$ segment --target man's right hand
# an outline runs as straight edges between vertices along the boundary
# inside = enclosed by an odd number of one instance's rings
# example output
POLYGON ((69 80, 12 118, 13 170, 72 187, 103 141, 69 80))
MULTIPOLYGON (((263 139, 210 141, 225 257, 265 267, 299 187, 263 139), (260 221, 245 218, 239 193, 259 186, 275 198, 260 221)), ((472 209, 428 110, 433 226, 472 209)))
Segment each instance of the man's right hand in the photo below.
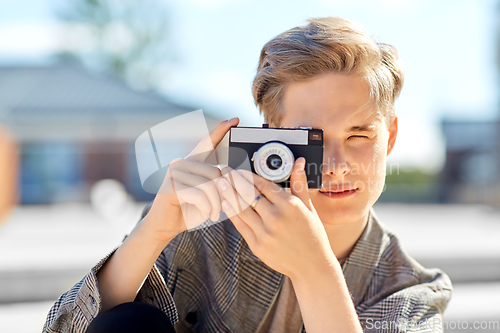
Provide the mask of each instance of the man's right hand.
POLYGON ((234 118, 230 120, 221 122, 208 136, 201 140, 191 153, 183 159, 175 159, 169 166, 164 180, 149 212, 144 221, 143 226, 154 239, 166 245, 170 240, 183 231, 200 225, 209 218, 214 222, 219 219, 221 208, 221 199, 218 192, 216 181, 222 174, 218 167, 206 163, 207 159, 218 146, 226 134, 232 126, 238 126, 239 118, 234 118))
POLYGON ((205 221, 210 217, 217 221, 221 203, 214 181, 222 175, 218 167, 205 163, 207 159, 220 143, 231 126, 236 126, 240 121, 236 118, 221 123, 204 139, 197 146, 186 158, 176 160, 170 164, 167 174, 148 214, 138 224, 112 256, 106 261, 97 274, 97 278, 102 301, 100 312, 105 311, 119 304, 134 301, 138 293, 160 254, 172 239, 184 230, 197 226, 205 221))

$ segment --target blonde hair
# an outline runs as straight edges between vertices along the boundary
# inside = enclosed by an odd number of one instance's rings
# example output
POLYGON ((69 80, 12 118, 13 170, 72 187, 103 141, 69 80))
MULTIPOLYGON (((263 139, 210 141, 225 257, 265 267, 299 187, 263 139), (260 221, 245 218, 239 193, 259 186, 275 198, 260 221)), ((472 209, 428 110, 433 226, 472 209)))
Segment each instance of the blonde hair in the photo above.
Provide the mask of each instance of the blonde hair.
POLYGON ((335 73, 362 76, 370 88, 370 103, 374 106, 375 110, 383 115, 388 126, 395 116, 394 103, 402 88, 404 77, 397 50, 391 45, 376 42, 362 27, 351 21, 338 17, 311 18, 306 25, 293 28, 277 36, 265 44, 261 52, 257 73, 252 86, 254 101, 260 112, 264 114, 265 120, 271 127, 277 127, 282 117, 281 103, 287 83, 307 80, 319 75, 331 72, 335 73))

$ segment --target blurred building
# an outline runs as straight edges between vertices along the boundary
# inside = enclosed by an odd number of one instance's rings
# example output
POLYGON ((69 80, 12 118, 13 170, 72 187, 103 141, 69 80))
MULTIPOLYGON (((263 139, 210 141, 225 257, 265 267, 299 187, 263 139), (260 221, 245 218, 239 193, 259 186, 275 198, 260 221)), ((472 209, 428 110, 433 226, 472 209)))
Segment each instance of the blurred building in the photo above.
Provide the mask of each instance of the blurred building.
POLYGON ((481 122, 442 120, 442 130, 446 140, 446 161, 440 176, 440 201, 458 203, 476 203, 500 206, 500 120, 481 122))
POLYGON ((0 185, 1 183, 0 192, 0 225, 7 220, 17 202, 17 183, 16 183, 18 168, 18 158, 17 145, 10 134, 0 122, 0 185))
MULTIPOLYGON (((46 204, 58 202, 87 201, 91 186, 100 179, 114 179, 121 182, 136 200, 149 200, 153 197, 142 189, 135 159, 135 141, 140 134, 157 124, 176 116, 199 108, 175 104, 155 93, 134 91, 122 81, 114 77, 94 74, 77 65, 63 62, 53 65, 30 67, 0 67, 0 122, 10 128, 21 148, 20 188, 21 192, 20 204, 46 204)), ((183 145, 189 144, 189 128, 179 128, 177 133, 172 133, 172 157, 178 157, 184 150, 183 145)), ((219 121, 205 114, 208 125, 219 121)))

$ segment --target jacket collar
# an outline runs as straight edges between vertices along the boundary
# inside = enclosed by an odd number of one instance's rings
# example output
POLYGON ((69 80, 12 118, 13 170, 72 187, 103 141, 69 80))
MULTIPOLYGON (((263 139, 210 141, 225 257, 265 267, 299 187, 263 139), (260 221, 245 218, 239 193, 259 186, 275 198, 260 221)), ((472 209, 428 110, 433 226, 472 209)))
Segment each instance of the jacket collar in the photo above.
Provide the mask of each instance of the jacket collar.
POLYGON ((387 247, 390 241, 388 236, 381 227, 379 219, 371 206, 367 224, 363 232, 354 247, 351 253, 343 266, 343 271, 347 286, 353 298, 354 305, 358 306, 366 293, 375 269, 378 265, 383 252, 387 247))

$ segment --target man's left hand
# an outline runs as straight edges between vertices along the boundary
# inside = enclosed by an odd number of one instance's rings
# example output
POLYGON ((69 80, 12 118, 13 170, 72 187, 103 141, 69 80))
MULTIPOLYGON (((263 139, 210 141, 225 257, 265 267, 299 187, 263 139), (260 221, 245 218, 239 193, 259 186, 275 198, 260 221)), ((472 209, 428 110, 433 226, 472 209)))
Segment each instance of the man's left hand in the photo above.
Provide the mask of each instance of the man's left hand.
POLYGON ((291 278, 313 272, 322 266, 330 264, 332 260, 336 260, 330 245, 326 232, 310 199, 306 173, 304 172, 305 159, 301 157, 295 161, 290 180, 290 193, 276 184, 247 170, 235 170, 227 167, 222 170, 223 177, 218 180, 218 188, 223 200, 222 204, 223 210, 246 241, 253 253, 271 268, 291 278), (263 196, 256 202, 254 209, 250 206, 259 195, 263 196))

